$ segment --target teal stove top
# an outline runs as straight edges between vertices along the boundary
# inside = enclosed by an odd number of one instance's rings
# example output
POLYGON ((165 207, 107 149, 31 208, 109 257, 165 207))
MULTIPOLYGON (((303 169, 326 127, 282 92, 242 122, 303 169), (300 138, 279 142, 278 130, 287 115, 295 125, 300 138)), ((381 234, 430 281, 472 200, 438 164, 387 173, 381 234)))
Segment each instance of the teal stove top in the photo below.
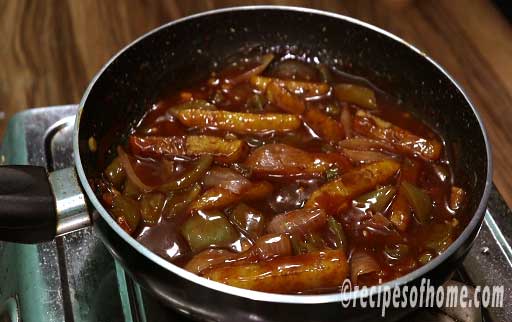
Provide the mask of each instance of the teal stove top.
MULTIPOLYGON (((189 320, 176 311, 162 306, 137 286, 114 261, 96 235, 93 226, 58 238, 54 241, 35 245, 25 245, 0 242, 0 322, 83 322, 87 321, 102 322, 180 322, 189 320)), ((31 109, 17 114, 10 121, 0 149, 0 162, 4 164, 29 164, 45 166, 50 172, 73 165, 71 142, 76 105, 31 109)), ((505 303, 512 303, 512 253, 509 240, 512 235, 512 213, 494 189, 484 224, 475 243, 458 275, 458 279, 472 285, 495 285, 505 283, 505 303)), ((489 321, 512 321, 511 307, 499 309, 482 310, 476 309, 464 313, 472 319, 466 322, 489 321)), ((422 310, 408 318, 409 322, 420 321, 455 321, 440 311, 422 310)))
MULTIPOLYGON (((170 321, 183 321, 184 317, 153 303, 149 304, 139 287, 132 282, 112 258, 96 235, 92 226, 61 237, 53 241, 34 245, 26 245, 11 243, 0 243, 0 321, 49 322, 132 322, 159 321, 160 316, 166 317, 164 321, 169 321, 169 315, 176 316, 170 321), (152 314, 145 314, 150 306, 152 314)), ((72 134, 76 105, 31 109, 15 115, 10 121, 0 150, 1 160, 5 164, 29 164, 45 166, 50 171, 61 169, 72 165, 72 134)))

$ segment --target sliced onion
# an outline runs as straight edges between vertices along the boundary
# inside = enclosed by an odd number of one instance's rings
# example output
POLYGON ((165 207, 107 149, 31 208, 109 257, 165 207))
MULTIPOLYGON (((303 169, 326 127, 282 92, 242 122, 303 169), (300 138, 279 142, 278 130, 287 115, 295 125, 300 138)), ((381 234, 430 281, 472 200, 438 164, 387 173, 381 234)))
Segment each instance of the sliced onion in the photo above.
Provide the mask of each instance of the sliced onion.
POLYGON ((374 258, 364 251, 357 250, 352 253, 351 262, 351 279, 352 283, 356 284, 359 277, 363 275, 379 271, 380 267, 374 258))
POLYGON ((254 246, 248 251, 257 256, 259 260, 266 260, 274 257, 281 256, 287 256, 292 255, 292 246, 289 237, 285 234, 269 234, 259 238, 256 242, 254 246))
POLYGON ((214 187, 218 187, 223 188, 232 192, 236 194, 240 194, 244 190, 248 188, 252 184, 249 180, 239 173, 233 170, 228 168, 218 167, 213 167, 205 176, 203 180, 204 185, 208 188, 214 187))
POLYGON ((267 67, 272 61, 274 59, 274 55, 272 54, 267 54, 262 57, 261 62, 259 65, 229 80, 229 83, 234 84, 236 84, 244 81, 249 79, 253 76, 255 76, 261 74, 267 67))
POLYGON ((289 79, 305 81, 313 81, 319 78, 319 71, 315 68, 308 64, 302 61, 294 59, 289 59, 279 62, 276 67, 272 69, 271 73, 275 77, 283 79, 289 79))
POLYGON ((381 152, 371 151, 362 151, 347 149, 343 149, 343 153, 349 158, 351 162, 356 163, 369 163, 381 161, 388 159, 393 159, 393 157, 389 155, 385 154, 381 152))
POLYGON ((135 185, 141 190, 145 192, 148 192, 153 190, 156 188, 143 183, 142 181, 137 175, 130 161, 128 156, 124 150, 119 146, 117 150, 118 154, 119 157, 127 176, 131 181, 134 185, 135 185))
POLYGON ((391 144, 385 141, 381 140, 370 139, 368 138, 359 137, 357 138, 353 138, 344 140, 339 142, 339 146, 343 148, 354 150, 364 151, 375 150, 385 150, 391 152, 395 152, 396 150, 391 144))
POLYGON ((301 209, 295 210, 278 215, 273 218, 268 225, 267 230, 272 233, 297 233, 304 234, 315 230, 323 226, 327 223, 328 216, 324 210, 319 208, 311 208, 307 209, 301 209))

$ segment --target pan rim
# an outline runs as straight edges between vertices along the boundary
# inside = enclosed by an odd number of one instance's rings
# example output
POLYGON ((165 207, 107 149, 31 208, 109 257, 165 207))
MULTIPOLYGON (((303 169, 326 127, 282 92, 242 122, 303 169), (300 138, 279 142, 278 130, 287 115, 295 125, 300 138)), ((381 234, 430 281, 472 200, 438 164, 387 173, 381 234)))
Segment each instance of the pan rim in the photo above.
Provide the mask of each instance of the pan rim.
POLYGON ((144 34, 123 48, 108 61, 93 78, 89 84, 79 104, 74 127, 73 146, 75 165, 81 183, 90 201, 106 222, 121 238, 142 255, 161 267, 191 282, 204 286, 213 290, 248 299, 266 302, 294 304, 321 304, 345 301, 351 301, 369 296, 368 292, 360 290, 314 295, 293 295, 262 292, 238 288, 203 278, 169 262, 152 252, 123 230, 109 214, 100 202, 89 184, 81 162, 79 146, 79 130, 81 116, 89 95, 97 81, 108 67, 120 56, 134 45, 149 36, 173 25, 207 16, 236 11, 267 10, 276 10, 319 15, 343 20, 371 30, 385 36, 406 46, 417 54, 420 55, 447 77, 464 98, 471 109, 480 127, 486 148, 487 168, 485 187, 478 206, 467 226, 454 242, 440 255, 427 264, 397 279, 381 284, 382 288, 372 295, 382 293, 385 288, 392 288, 402 286, 421 277, 438 266, 457 251, 462 244, 466 241, 482 222, 492 185, 492 176, 493 170, 491 147, 485 126, 479 113, 463 89, 447 71, 426 54, 399 37, 374 25, 340 14, 302 7, 288 6, 256 5, 231 7, 207 11, 184 17, 164 24, 144 34))

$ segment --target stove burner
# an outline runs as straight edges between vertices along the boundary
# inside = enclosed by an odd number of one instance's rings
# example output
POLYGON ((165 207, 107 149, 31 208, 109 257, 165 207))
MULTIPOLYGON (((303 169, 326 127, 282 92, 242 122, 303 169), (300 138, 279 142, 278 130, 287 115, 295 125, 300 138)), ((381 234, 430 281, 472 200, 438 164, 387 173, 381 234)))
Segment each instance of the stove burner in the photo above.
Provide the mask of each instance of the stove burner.
MULTIPOLYGON (((55 239, 51 242, 35 245, 22 245, 0 242, 0 322, 47 322, 54 321, 77 322, 86 321, 109 322, 158 322, 169 321, 180 322, 191 321, 187 316, 160 304, 131 280, 109 254, 96 235, 91 227, 55 239)), ((72 133, 76 104, 46 108, 32 109, 18 114, 10 120, 0 152, 0 161, 9 164, 30 164, 46 166, 51 171, 72 166, 72 133)), ((504 305, 512 302, 512 249, 507 239, 512 235, 512 212, 506 205, 497 191, 493 189, 484 223, 477 239, 461 268, 449 283, 460 285, 505 285, 504 305)), ((502 308, 456 308, 420 309, 406 318, 408 322, 422 321, 469 322, 492 321, 512 321, 512 310, 509 306, 502 308)))

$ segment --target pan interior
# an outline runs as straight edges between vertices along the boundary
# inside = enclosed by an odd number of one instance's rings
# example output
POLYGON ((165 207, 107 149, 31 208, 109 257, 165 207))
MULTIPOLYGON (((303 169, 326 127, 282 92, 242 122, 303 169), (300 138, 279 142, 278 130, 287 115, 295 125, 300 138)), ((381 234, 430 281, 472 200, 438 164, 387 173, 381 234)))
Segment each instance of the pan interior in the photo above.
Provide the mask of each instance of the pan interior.
POLYGON ((477 210, 486 186, 488 159, 486 141, 477 117, 467 100, 450 78, 420 53, 382 33, 332 15, 322 15, 305 11, 266 9, 229 10, 185 20, 176 24, 171 24, 145 36, 125 50, 103 70, 82 102, 83 111, 80 120, 78 138, 80 160, 87 179, 91 180, 98 177, 118 144, 122 144, 144 114, 164 88, 185 86, 194 80, 203 77, 215 65, 244 50, 270 49, 276 52, 286 51, 318 58, 321 62, 332 65, 343 71, 366 78, 388 93, 402 100, 409 110, 436 130, 446 142, 446 149, 454 171, 455 184, 464 188, 468 193, 467 211, 473 213, 477 210), (92 135, 99 144, 98 152, 92 153, 88 148, 88 140, 92 135))

